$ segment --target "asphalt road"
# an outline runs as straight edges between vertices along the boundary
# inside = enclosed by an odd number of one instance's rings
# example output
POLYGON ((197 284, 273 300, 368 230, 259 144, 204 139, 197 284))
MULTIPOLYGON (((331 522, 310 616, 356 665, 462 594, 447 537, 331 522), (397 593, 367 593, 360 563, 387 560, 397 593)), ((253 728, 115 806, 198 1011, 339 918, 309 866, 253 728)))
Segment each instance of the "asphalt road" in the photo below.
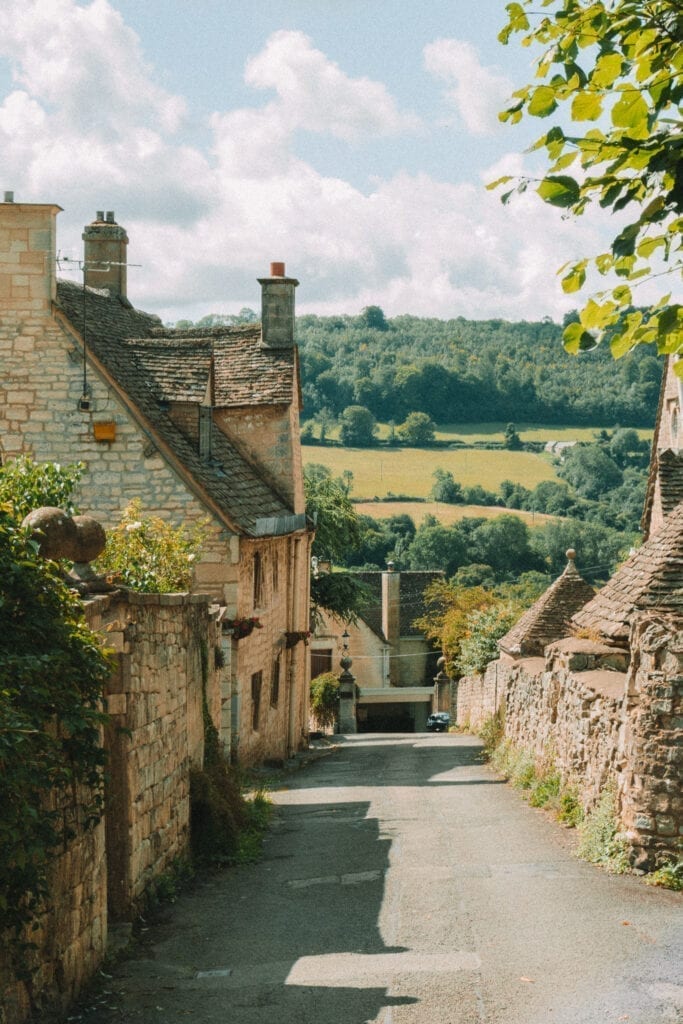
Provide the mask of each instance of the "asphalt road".
POLYGON ((677 894, 648 887, 635 877, 611 877, 573 857, 570 834, 527 804, 478 760, 478 741, 470 737, 436 735, 346 737, 332 754, 291 775, 274 795, 277 811, 261 863, 229 871, 192 888, 149 931, 135 958, 117 966, 91 1010, 71 1019, 141 1024, 468 1024, 656 1024, 683 1020, 683 899, 677 894))

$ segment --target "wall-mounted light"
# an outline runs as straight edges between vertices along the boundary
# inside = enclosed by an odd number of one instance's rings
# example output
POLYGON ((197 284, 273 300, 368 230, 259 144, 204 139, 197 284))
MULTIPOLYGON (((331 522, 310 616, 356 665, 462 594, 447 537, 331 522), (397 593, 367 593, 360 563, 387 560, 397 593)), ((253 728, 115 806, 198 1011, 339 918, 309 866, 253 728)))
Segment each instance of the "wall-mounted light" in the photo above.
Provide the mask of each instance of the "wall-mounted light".
POLYGON ((346 628, 342 635, 343 651, 347 652, 349 648, 349 643, 350 635, 346 628))

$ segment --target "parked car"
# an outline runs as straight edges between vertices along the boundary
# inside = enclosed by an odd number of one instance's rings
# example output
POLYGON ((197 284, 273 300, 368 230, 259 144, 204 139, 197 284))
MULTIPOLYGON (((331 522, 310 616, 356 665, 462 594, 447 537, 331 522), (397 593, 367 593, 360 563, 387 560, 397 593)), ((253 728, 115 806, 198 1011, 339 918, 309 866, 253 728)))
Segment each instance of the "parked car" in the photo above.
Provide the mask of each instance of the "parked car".
POLYGON ((426 727, 428 731, 443 732, 448 731, 450 724, 450 714, 443 712, 429 714, 426 727))

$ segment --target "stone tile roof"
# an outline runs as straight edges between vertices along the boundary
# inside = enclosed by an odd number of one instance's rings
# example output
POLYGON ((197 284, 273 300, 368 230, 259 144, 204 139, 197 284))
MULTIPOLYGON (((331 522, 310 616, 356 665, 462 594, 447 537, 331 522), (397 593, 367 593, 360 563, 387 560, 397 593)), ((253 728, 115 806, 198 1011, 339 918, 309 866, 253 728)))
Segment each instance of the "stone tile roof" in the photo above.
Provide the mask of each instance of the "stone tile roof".
POLYGON ((662 526, 619 570, 591 601, 572 617, 573 631, 588 630, 613 643, 628 640, 631 618, 635 612, 652 609, 683 616, 683 503, 680 503, 669 515, 662 526))
POLYGON ((683 451, 677 453, 668 449, 659 453, 657 458, 658 466, 658 477, 662 509, 665 517, 669 515, 683 499, 683 451))
POLYGON ((236 326, 177 330, 157 327, 151 331, 152 337, 133 339, 129 343, 165 398, 174 401, 197 401, 196 397, 184 398, 188 391, 193 395, 210 386, 213 405, 220 408, 267 405, 289 405, 293 400, 295 349, 269 349, 261 344, 261 324, 236 326), (188 365, 192 366, 192 380, 187 375, 188 365))
POLYGON ((576 569, 572 552, 565 570, 528 610, 498 643, 499 648, 506 653, 515 656, 540 656, 547 645, 569 634, 572 616, 595 596, 595 591, 583 578, 576 569))
MULTIPOLYGON (((427 609, 424 594, 427 586, 436 580, 445 578, 443 571, 401 571, 399 587, 400 613, 400 637, 420 637, 424 634, 413 625, 414 620, 424 614, 427 609)), ((358 572, 354 574, 366 585, 372 595, 370 602, 359 616, 382 641, 386 642, 382 627, 382 570, 358 572)))
MULTIPOLYGON (((292 510, 262 477, 254 466, 241 456, 217 427, 212 428, 212 456, 203 460, 191 443, 159 406, 161 398, 197 401, 202 396, 211 339, 193 338, 186 344, 184 338, 165 339, 158 317, 135 310, 124 300, 97 292, 66 281, 57 281, 57 304, 75 330, 83 335, 85 302, 85 334, 87 347, 116 383, 124 400, 165 452, 169 452, 191 490, 210 507, 218 507, 229 528, 253 536, 264 535, 264 519, 291 522, 292 510), (161 371, 165 354, 152 352, 154 335, 172 354, 168 372, 161 371), (186 356, 185 379, 181 377, 181 355, 186 356)), ((273 522, 269 532, 291 532, 279 530, 273 522)))

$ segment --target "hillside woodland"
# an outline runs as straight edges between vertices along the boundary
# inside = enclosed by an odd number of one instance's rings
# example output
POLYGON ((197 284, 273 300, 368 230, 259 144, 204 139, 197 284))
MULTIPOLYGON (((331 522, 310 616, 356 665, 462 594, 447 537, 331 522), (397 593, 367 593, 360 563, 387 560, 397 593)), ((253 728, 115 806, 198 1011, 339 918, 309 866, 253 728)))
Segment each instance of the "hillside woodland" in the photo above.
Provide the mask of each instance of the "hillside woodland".
POLYGON ((607 345, 575 356, 563 351, 562 326, 550 321, 513 323, 502 320, 471 321, 460 317, 447 321, 406 315, 387 319, 379 307, 367 307, 359 316, 304 316, 297 318, 297 338, 300 351, 305 418, 315 418, 326 412, 338 417, 348 406, 363 406, 377 421, 403 423, 412 412, 426 413, 436 424, 524 419, 525 423, 558 423, 576 425, 650 427, 654 422, 662 365, 653 346, 640 346, 616 364, 607 345))

